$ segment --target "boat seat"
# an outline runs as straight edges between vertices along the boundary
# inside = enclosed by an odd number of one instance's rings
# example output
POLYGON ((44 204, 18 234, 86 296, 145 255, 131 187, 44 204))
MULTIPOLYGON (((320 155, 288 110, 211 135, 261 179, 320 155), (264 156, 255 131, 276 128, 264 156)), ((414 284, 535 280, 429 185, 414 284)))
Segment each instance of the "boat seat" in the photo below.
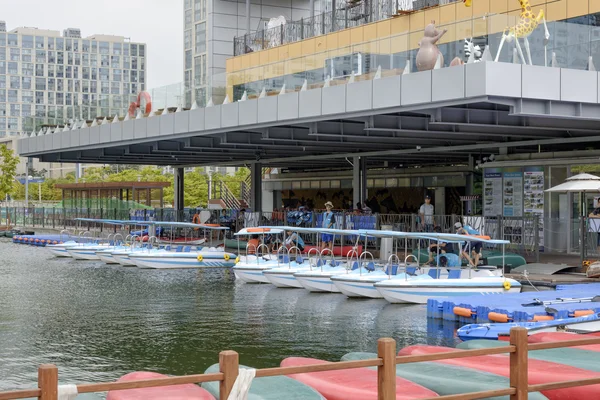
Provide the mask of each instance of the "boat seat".
POLYGON ((320 258, 317 260, 316 267, 320 267, 324 265, 326 263, 321 259, 320 258))
POLYGON ((172 245, 166 245, 165 247, 164 245, 164 250, 170 251, 172 247, 170 246, 172 245))
POLYGON ((376 271, 375 270, 375 266, 374 262, 369 262, 366 267, 366 270, 370 272, 376 271))
POLYGON ((282 256, 281 258, 281 262, 284 263, 289 263, 289 256, 285 255, 287 256, 282 256))
POLYGON ((341 265, 341 261, 338 261, 334 260, 331 263, 331 265, 332 267, 336 267, 340 265, 341 265))
POLYGON ((298 264, 302 264, 304 260, 303 259, 301 256, 297 256, 296 259, 296 263, 298 264))
POLYGON ((461 275, 461 270, 459 269, 451 269, 450 271, 449 269, 448 279, 460 279, 461 275))
POLYGON ((357 270, 359 267, 359 263, 356 261, 352 263, 352 267, 351 270, 357 270))
POLYGON ((181 252, 183 251, 183 247, 184 246, 181 245, 177 246, 177 247, 175 251, 177 252, 181 252))
POLYGON ((441 271, 440 269, 431 268, 428 272, 428 275, 433 278, 436 279, 438 279, 440 275, 441 271))
POLYGON ((416 273, 417 268, 415 267, 406 267, 406 273, 411 275, 415 275, 416 273))
POLYGON ((387 265, 385 271, 386 274, 389 275, 397 275, 398 271, 398 265, 387 265), (391 268, 391 272, 390 274, 390 270, 391 268))
POLYGON ((190 246, 186 246, 183 248, 183 252, 190 252, 192 247, 190 246))

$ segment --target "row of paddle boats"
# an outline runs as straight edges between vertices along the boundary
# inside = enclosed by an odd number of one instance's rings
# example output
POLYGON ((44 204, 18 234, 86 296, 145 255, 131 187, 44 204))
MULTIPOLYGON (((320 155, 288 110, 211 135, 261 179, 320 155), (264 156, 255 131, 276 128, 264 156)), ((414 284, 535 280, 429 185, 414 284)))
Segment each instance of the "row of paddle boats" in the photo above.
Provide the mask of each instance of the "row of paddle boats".
MULTIPOLYGON (((330 250, 319 251, 312 248, 304 257, 297 246, 281 247, 276 255, 269 253, 264 244, 259 245, 251 255, 248 251, 233 268, 236 277, 246 283, 269 283, 281 288, 304 288, 312 292, 341 293, 349 297, 383 298, 392 303, 411 303, 424 304, 431 297, 458 296, 486 293, 508 293, 521 292, 520 282, 505 277, 502 268, 483 266, 475 268, 466 268, 435 265, 421 265, 416 258, 408 253, 408 240, 415 239, 449 243, 482 242, 487 245, 502 246, 503 250, 508 241, 486 239, 473 236, 433 233, 411 233, 375 230, 344 230, 317 228, 279 227, 245 228, 237 233, 237 237, 251 235, 279 235, 289 231, 298 234, 328 234, 356 238, 356 244, 343 259, 335 258, 330 250), (395 242, 395 250, 385 264, 375 261, 372 253, 367 250, 368 238, 391 239, 395 242), (405 248, 405 260, 401 261, 397 253, 402 240, 405 248), (364 251, 356 250, 361 239, 365 242, 364 251)), ((435 258, 440 261, 442 254, 435 258)))
POLYGON ((102 240, 93 239, 90 232, 84 232, 76 238, 67 238, 59 243, 46 246, 50 253, 58 257, 70 257, 77 260, 99 260, 109 264, 117 264, 148 269, 216 268, 227 268, 235 265, 237 255, 225 251, 224 247, 218 247, 210 245, 202 246, 211 241, 214 235, 218 235, 229 229, 224 227, 189 223, 154 221, 150 222, 105 220, 78 218, 78 222, 96 223, 121 228, 130 227, 142 227, 140 231, 134 231, 125 237, 120 233, 112 233, 102 240), (188 237, 174 238, 155 236, 156 233, 163 232, 167 228, 172 232, 178 231, 203 231, 204 237, 188 237))

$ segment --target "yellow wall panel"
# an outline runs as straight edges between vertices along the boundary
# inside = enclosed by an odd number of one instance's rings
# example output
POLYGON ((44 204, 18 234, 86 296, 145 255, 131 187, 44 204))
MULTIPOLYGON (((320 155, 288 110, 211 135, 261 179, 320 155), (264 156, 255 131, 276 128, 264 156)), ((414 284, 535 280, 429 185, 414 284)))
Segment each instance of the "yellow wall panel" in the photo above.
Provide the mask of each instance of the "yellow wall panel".
MULTIPOLYGON (((562 20, 567 18, 567 4, 566 0, 561 0, 556 2, 547 3, 547 19, 550 21, 555 21, 562 20)), ((582 0, 574 0, 577 1, 584 1, 582 0)))
POLYGON ((326 50, 330 50, 338 48, 339 44, 339 33, 331 33, 325 36, 326 42, 326 50))
POLYGON ((583 0, 576 1, 570 0, 572 1, 567 2, 567 18, 571 18, 585 15, 589 14, 589 6, 588 1, 583 0))
POLYGON ((391 38, 390 47, 391 54, 407 51, 409 47, 408 45, 409 43, 409 35, 400 35, 391 38))
MULTIPOLYGON (((473 36, 483 36, 488 34, 489 33, 488 28, 488 23, 487 19, 479 18, 472 21, 473 36)), ((465 38, 460 38, 463 39, 465 38)))
POLYGON ((288 61, 286 68, 287 73, 290 74, 300 73, 306 71, 305 67, 304 58, 300 58, 296 59, 293 59, 288 61))
POLYGON ((391 34, 391 21, 392 20, 388 19, 387 20, 381 21, 376 24, 375 24, 377 28, 377 37, 381 38, 390 36, 391 34))
POLYGON ((378 42, 379 54, 392 54, 391 49, 391 41, 390 37, 385 39, 380 39, 378 42))
POLYGON ((369 41, 373 40, 377 38, 377 27, 375 23, 371 23, 364 26, 363 35, 363 40, 365 41, 369 41))
POLYGON ((246 69, 250 67, 250 58, 249 54, 247 54, 240 57, 241 59, 241 65, 242 69, 246 69))
POLYGON ((425 25, 429 24, 432 20, 436 22, 436 24, 440 24, 440 7, 434 7, 429 9, 425 10, 424 14, 424 21, 425 25))
MULTIPOLYGON (((469 7, 463 6, 465 5, 461 3, 457 3, 456 8, 456 21, 461 21, 470 20, 473 16, 473 7, 469 7)), ((473 0, 473 3, 477 1, 483 1, 481 0, 473 0)))
POLYGON ((268 64, 269 62, 269 57, 268 52, 267 50, 263 50, 258 53, 259 54, 260 64, 263 65, 268 64))
POLYGON ((530 4, 533 8, 533 6, 544 5, 549 1, 546 0, 530 0, 530 4))
POLYGON ((503 32, 510 24, 509 21, 509 16, 506 14, 499 14, 497 15, 493 15, 487 18, 488 32, 491 33, 503 32))
POLYGON ((471 21, 466 21, 464 22, 460 22, 455 25, 456 27, 456 40, 462 40, 466 38, 470 38, 473 37, 472 25, 471 21))
POLYGON ((472 4, 473 12, 472 10, 474 18, 475 17, 482 16, 486 14, 490 13, 490 1, 496 1, 494 0, 474 0, 472 4))
POLYGON ((278 60, 280 61, 285 60, 289 58, 289 45, 285 45, 277 48, 278 50, 278 60))
POLYGON ((279 61, 279 53, 278 48, 273 48, 268 50, 267 50, 269 59, 269 63, 274 63, 278 61, 279 61))
POLYGON ((589 0, 589 9, 590 13, 600 12, 600 0, 589 0))
MULTIPOLYGON (((439 24, 447 24, 455 21, 456 17, 456 9, 457 3, 450 3, 452 4, 445 5, 441 7, 440 8, 440 19, 439 24)), ((464 5, 460 4, 461 8, 464 5)))
POLYGON ((489 3, 490 9, 490 13, 495 14, 506 13, 508 10, 508 2, 509 0, 488 0, 491 2, 489 3))
POLYGON ((234 58, 230 58, 226 59, 226 71, 232 71, 235 69, 233 68, 234 62, 234 58))
POLYGON ((314 65, 316 65, 315 69, 316 68, 324 68, 325 64, 325 62, 329 57, 328 53, 321 53, 314 56, 314 65))
POLYGON ((401 17, 393 18, 391 21, 391 34, 403 33, 407 33, 410 29, 410 25, 408 16, 399 16, 401 17))
POLYGON ((420 32, 413 32, 409 33, 408 38, 408 49, 414 49, 419 47, 419 45, 418 45, 420 41, 423 37, 423 31, 418 31, 420 32))
POLYGON ((326 41, 326 36, 319 36, 315 38, 315 52, 320 52, 325 51, 327 50, 326 41))
POLYGON ((315 50, 315 39, 313 38, 314 39, 310 39, 302 41, 302 53, 303 55, 307 55, 314 54, 315 50))
POLYGON ((423 11, 420 11, 410 14, 409 21, 410 26, 409 28, 411 32, 424 29, 424 28, 430 21, 425 22, 425 14, 423 11))
POLYGON ((237 57, 233 59, 234 66, 233 67, 234 71, 238 71, 242 69, 241 57, 237 57))
POLYGON ((289 54, 290 58, 297 58, 301 56, 302 54, 302 46, 301 42, 297 42, 289 45, 289 54))
POLYGON ((255 67, 259 65, 260 65, 260 57, 258 53, 250 53, 250 67, 255 67))
POLYGON ((338 44, 340 48, 343 47, 349 46, 351 44, 350 37, 350 30, 343 30, 338 33, 338 44))
POLYGON ((440 28, 448 29, 447 30, 446 34, 442 37, 438 43, 438 44, 442 44, 452 42, 457 40, 456 35, 456 28, 454 24, 453 24, 445 26, 440 28))
POLYGON ((364 37, 363 30, 364 32, 364 27, 360 26, 355 28, 350 29, 351 43, 352 45, 360 43, 364 41, 364 37))

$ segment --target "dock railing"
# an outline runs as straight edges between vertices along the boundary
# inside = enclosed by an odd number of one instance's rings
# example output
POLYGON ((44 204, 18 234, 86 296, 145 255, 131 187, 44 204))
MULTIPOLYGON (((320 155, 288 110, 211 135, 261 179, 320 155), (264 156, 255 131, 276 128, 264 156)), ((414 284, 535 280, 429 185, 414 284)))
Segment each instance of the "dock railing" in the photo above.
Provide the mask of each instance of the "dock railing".
MULTIPOLYGON (((301 366, 257 369, 256 378, 326 371, 331 371, 370 367, 377 367, 378 400, 392 400, 396 398, 396 365, 401 364, 447 360, 489 355, 509 354, 509 387, 485 391, 442 396, 429 399, 460 400, 480 399, 498 396, 510 396, 511 400, 524 400, 528 398, 528 393, 581 386, 600 384, 600 377, 567 381, 552 382, 532 385, 528 383, 528 352, 534 350, 552 349, 595 344, 600 344, 600 337, 534 344, 528 344, 528 330, 519 326, 510 330, 510 346, 456 351, 422 355, 397 356, 396 341, 390 338, 378 339, 377 358, 364 360, 347 361, 301 366)), ((87 393, 188 384, 196 384, 206 382, 219 382, 220 392, 219 400, 227 400, 238 376, 239 366, 239 356, 237 352, 228 350, 219 353, 219 372, 214 373, 131 381, 88 384, 77 385, 78 393, 87 393)), ((19 399, 35 397, 41 400, 58 400, 58 369, 55 365, 45 364, 38 368, 38 389, 0 392, 0 400, 19 399)))

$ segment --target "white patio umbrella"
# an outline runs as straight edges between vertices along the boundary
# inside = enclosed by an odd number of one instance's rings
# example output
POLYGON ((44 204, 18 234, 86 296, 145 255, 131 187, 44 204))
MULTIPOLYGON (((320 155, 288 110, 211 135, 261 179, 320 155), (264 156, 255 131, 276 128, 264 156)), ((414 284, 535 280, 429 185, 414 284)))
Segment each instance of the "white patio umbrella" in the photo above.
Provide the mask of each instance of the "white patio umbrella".
POLYGON ((546 192, 571 193, 600 192, 600 177, 586 173, 582 173, 569 178, 565 182, 554 187, 546 190, 546 192))
POLYGON ((584 221, 587 214, 587 210, 584 193, 595 192, 600 192, 600 177, 586 173, 582 173, 569 178, 565 182, 554 187, 546 190, 546 192, 557 193, 579 193, 580 223, 580 235, 579 239, 581 259, 583 261, 585 257, 585 250, 583 245, 584 229, 584 221))

